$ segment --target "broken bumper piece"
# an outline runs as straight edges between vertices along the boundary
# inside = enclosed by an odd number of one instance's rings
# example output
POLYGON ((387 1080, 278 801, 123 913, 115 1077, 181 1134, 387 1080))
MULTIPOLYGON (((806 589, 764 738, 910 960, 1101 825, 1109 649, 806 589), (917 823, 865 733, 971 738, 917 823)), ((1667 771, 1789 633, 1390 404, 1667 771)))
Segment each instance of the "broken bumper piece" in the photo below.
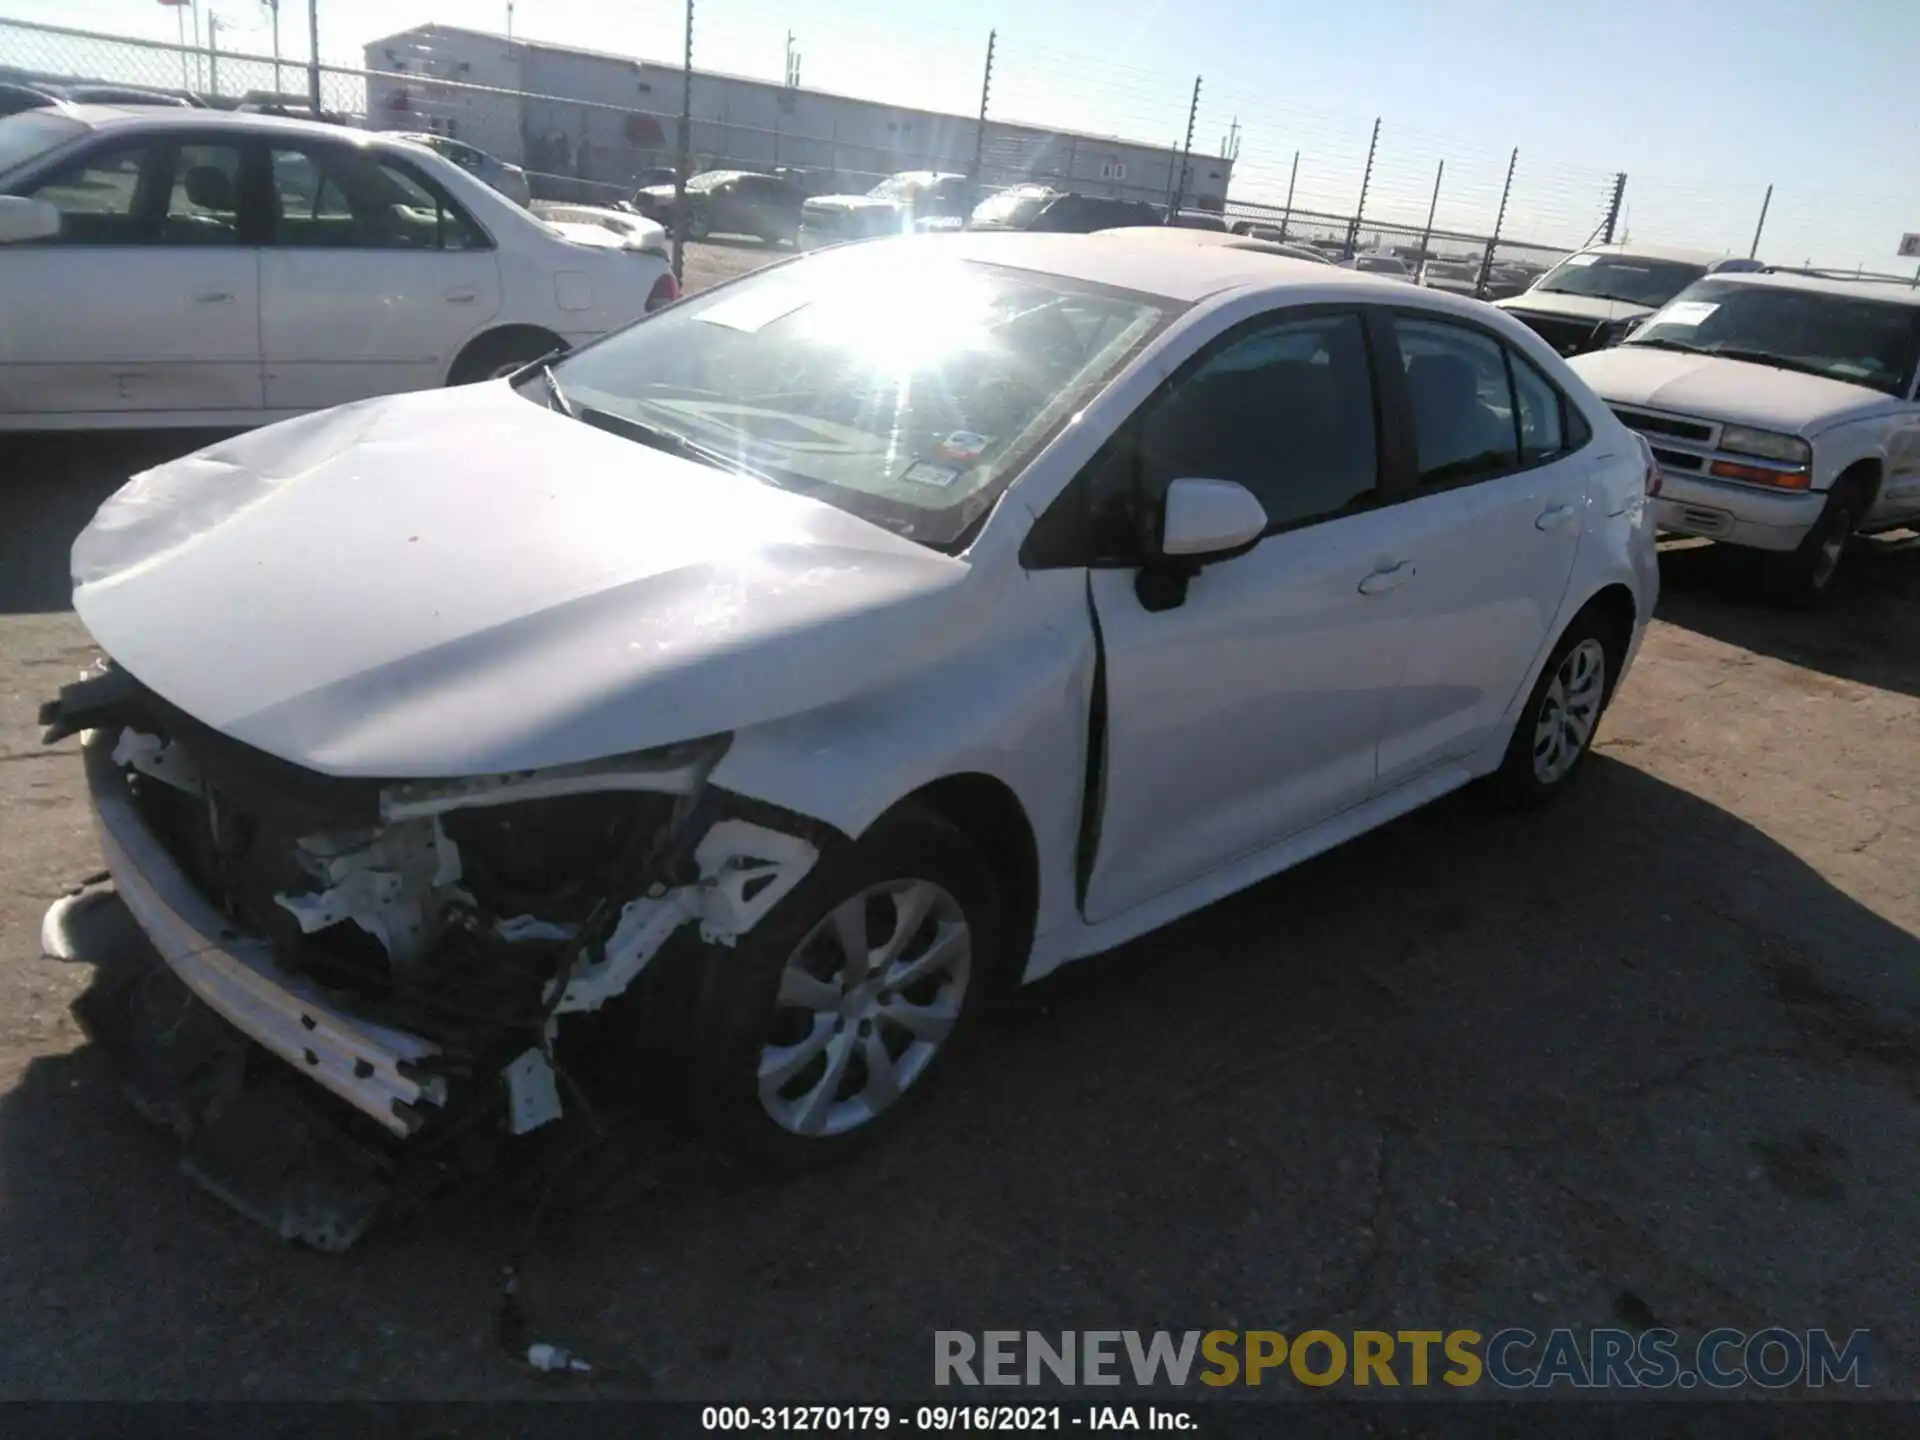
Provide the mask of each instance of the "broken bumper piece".
MULTIPOLYGON (((195 887, 140 816, 113 761, 114 731, 96 730, 87 733, 83 752, 101 846, 118 895, 173 975, 214 1014, 397 1136, 411 1135, 427 1118, 425 1107, 443 1107, 447 1101, 446 1080, 430 1072, 438 1048, 426 1039, 369 1022, 338 1007, 313 983, 284 969, 267 942, 242 935, 195 887)), ((58 934, 42 936, 50 949, 62 942, 58 934)))

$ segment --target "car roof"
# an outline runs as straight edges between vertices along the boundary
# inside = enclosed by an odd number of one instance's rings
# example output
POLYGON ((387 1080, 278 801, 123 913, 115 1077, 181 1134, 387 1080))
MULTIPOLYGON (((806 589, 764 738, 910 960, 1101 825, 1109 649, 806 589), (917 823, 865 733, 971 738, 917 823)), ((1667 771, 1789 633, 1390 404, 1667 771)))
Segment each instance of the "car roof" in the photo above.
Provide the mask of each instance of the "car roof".
MULTIPOLYGON (((1296 285, 1350 292, 1356 297, 1378 298, 1390 292, 1399 303, 1407 289, 1406 284, 1279 254, 1241 236, 1222 235, 1213 242, 1179 243, 1161 237, 1169 227, 1123 227, 1087 235, 1004 231, 965 231, 931 240, 970 260, 1049 273, 1097 285, 1108 285, 1188 304, 1235 288, 1296 285)), ((874 242, 887 245, 929 243, 927 239, 907 238, 874 242)))
POLYGON ((1617 242, 1587 246, 1575 253, 1619 256, 1625 258, 1668 261, 1706 266, 1728 258, 1728 253, 1703 250, 1626 242, 1617 242))
POLYGON ((297 135, 315 138, 349 139, 367 142, 397 143, 383 132, 373 132, 337 124, 258 113, 184 107, 127 107, 95 104, 70 105, 63 113, 100 132, 137 133, 146 130, 173 130, 186 127, 202 130, 232 129, 266 134, 297 135))
POLYGON ((1872 280, 1779 271, 1721 273, 1706 278, 1718 283, 1723 282, 1759 288, 1784 289, 1885 302, 1920 307, 1920 289, 1911 283, 1897 281, 1891 278, 1872 280))

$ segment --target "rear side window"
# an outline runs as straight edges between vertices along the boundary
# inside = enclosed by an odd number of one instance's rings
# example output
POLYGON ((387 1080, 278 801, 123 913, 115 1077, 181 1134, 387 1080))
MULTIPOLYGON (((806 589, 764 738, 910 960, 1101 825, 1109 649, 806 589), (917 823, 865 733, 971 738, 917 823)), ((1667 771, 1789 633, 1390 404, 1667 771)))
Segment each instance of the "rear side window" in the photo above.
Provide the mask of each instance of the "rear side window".
POLYGON ((1225 343, 1174 384, 1143 416, 1137 438, 1147 494, 1158 495, 1173 478, 1192 477, 1237 480, 1261 500, 1273 526, 1286 527, 1330 517, 1369 502, 1376 493, 1378 473, 1374 403, 1363 325, 1356 315, 1328 315, 1266 326, 1225 343))
POLYGON ((271 155, 272 189, 277 201, 273 234, 277 245, 307 248, 465 250, 490 248, 486 234, 444 192, 395 159, 342 148, 276 148, 271 155))
POLYGON ((1563 422, 1562 399, 1558 392, 1532 364, 1510 350, 1514 395, 1520 427, 1521 459, 1526 464, 1539 463, 1565 453, 1571 448, 1563 422))
POLYGON ((1396 316, 1392 324, 1412 406, 1419 485, 1424 488, 1446 486, 1510 471, 1519 465, 1517 434, 1504 347, 1482 332, 1451 323, 1396 316))

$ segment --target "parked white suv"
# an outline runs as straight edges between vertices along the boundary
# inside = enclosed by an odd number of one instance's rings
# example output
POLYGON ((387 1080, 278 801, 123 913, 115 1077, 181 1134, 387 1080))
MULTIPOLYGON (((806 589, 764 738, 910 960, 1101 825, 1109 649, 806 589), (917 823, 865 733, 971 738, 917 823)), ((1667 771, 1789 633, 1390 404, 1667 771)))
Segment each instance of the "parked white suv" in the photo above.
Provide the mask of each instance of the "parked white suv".
POLYGON ((484 379, 621 327, 677 296, 661 233, 626 239, 598 226, 549 224, 424 146, 317 122, 200 109, 74 107, 28 111, 0 120, 0 430, 253 425, 374 395, 484 379))
MULTIPOLYGON (((43 712, 51 738, 86 731, 85 763, 113 885, 155 946, 112 954, 79 1013, 193 1147, 193 1171, 256 1215, 335 1247, 359 1232, 383 1189, 451 1163, 447 1138, 532 1130, 578 1104, 571 1047, 597 1039, 630 1065, 652 1036, 715 1131, 777 1164, 826 1159, 902 1120, 980 1016, 985 995, 1124 942, 1479 778, 1512 801, 1540 801, 1570 785, 1650 620, 1658 586, 1645 448, 1531 332, 1477 302, 1227 245, 1173 246, 1112 235, 966 234, 839 246, 737 279, 514 381, 370 401, 241 436, 133 479, 74 545, 75 609, 116 667, 69 687, 43 712)), ((56 954, 82 948, 85 893, 50 912, 43 934, 56 954)))
POLYGON ((1627 424, 1649 439, 1661 472, 1656 516, 1662 529, 1771 552, 1770 584, 1784 599, 1815 601, 1832 585, 1850 536, 1920 523, 1920 291, 1908 282, 1857 281, 1789 271, 1716 276, 1690 286, 1615 348, 1578 357, 1569 363, 1627 424))

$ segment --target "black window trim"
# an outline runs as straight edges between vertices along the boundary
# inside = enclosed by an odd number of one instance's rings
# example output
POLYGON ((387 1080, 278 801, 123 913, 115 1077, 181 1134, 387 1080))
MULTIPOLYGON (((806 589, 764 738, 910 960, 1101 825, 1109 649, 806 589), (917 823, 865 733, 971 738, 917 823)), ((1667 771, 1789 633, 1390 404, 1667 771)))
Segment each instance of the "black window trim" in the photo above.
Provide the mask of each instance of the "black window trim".
MULTIPOLYGON (((1418 481, 1417 463, 1409 463, 1404 475, 1408 490, 1397 499, 1415 499, 1515 476, 1568 459, 1593 442, 1596 429, 1552 376, 1491 325, 1446 311, 1406 305, 1374 305, 1370 308, 1380 318, 1384 344, 1399 352, 1393 322, 1401 318, 1452 326, 1472 332, 1494 343, 1500 350, 1508 386, 1517 464, 1509 467, 1422 486, 1418 481), (1563 449, 1530 461, 1526 458, 1513 365, 1516 359, 1530 366, 1556 397, 1559 406, 1563 449), (1568 422, 1573 415, 1579 416, 1581 437, 1573 444, 1575 427, 1568 422)), ((1390 388, 1396 391, 1401 423, 1411 451, 1416 432, 1410 392, 1404 382, 1404 370, 1393 366, 1398 372, 1390 388)))
MULTIPOLYGON (((391 165, 426 190, 443 207, 460 215, 484 243, 451 251, 437 245, 434 251, 386 249, 366 253, 483 253, 498 250, 498 243, 491 231, 436 178, 420 170, 413 158, 382 146, 357 146, 324 136, 293 135, 249 136, 258 157, 254 165, 259 175, 254 197, 265 207, 269 187, 273 186, 272 155, 275 150, 295 150, 307 155, 319 170, 319 156, 364 154, 380 165, 391 165)), ((341 250, 361 247, 303 247, 280 243, 266 223, 269 210, 263 207, 258 245, 270 250, 341 250)), ((457 163, 443 156, 448 164, 457 163)))
POLYGON ((1404 414, 1407 403, 1402 392, 1397 405, 1387 403, 1388 390, 1404 391, 1404 378, 1382 362, 1381 331, 1372 306, 1361 301, 1310 303, 1267 310, 1232 325, 1191 354, 1118 424, 1031 526, 1018 554, 1021 567, 1030 571, 1065 568, 1134 568, 1143 562, 1139 553, 1098 554, 1092 518, 1087 509, 1094 477, 1103 468, 1120 462, 1114 448, 1129 444, 1145 414, 1217 354, 1262 331, 1328 317, 1351 317, 1359 322, 1368 367, 1374 422, 1375 482, 1371 492, 1339 509, 1293 520, 1272 522, 1245 549, 1254 549, 1270 537, 1336 521, 1396 503, 1403 473, 1412 464, 1411 433, 1404 414))

